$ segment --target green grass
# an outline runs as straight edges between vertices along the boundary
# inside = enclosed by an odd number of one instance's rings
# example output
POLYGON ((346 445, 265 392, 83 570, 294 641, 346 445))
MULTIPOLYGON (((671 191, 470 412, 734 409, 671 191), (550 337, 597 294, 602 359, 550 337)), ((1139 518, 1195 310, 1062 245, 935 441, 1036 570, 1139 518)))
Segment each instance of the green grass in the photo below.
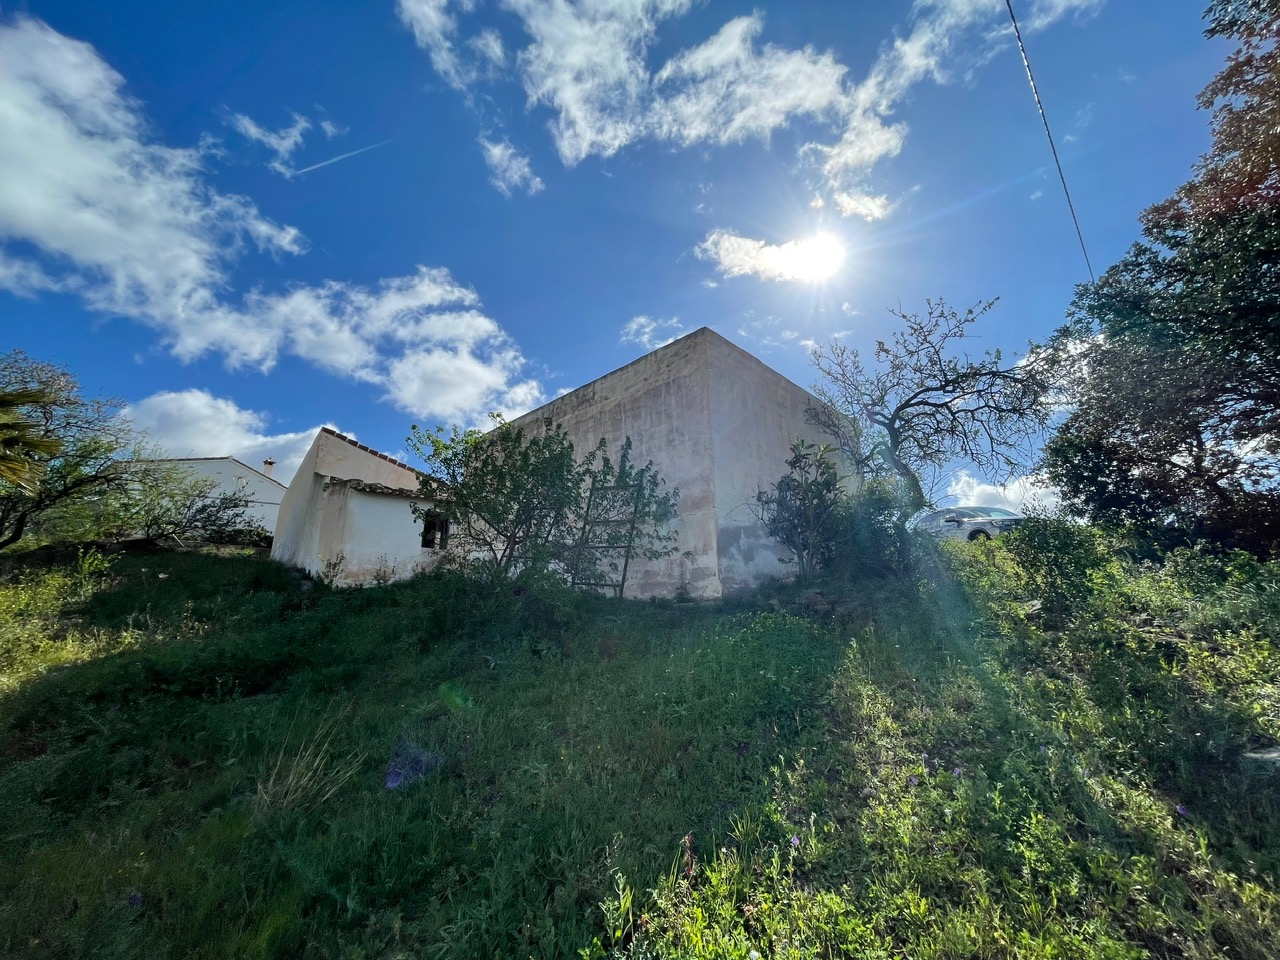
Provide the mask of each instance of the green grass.
POLYGON ((1280 772, 1240 754, 1280 740, 1280 565, 1186 553, 1150 570, 1091 553, 1080 586, 996 543, 923 559, 919 583, 855 583, 837 616, 792 616, 792 590, 723 607, 634 603, 483 587, 451 575, 355 592, 302 587, 287 571, 256 558, 189 553, 10 561, 0 580, 0 956, 65 957, 1007 957, 1276 957, 1280 931, 1280 772), (407 737, 443 760, 420 784, 388 791, 383 776, 397 737, 407 737), (1053 593, 1052 615, 1027 601, 1053 593))

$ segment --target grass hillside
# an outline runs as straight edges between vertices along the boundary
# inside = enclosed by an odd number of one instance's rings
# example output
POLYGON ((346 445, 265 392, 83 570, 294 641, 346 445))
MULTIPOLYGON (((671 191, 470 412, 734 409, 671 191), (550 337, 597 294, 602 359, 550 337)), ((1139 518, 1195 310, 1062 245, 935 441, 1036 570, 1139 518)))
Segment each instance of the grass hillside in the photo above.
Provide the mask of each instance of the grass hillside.
POLYGON ((1070 543, 998 542, 924 556, 915 582, 872 581, 812 593, 781 589, 725 607, 611 601, 559 593, 482 587, 454 575, 338 593, 255 557, 188 553, 7 559, 0 580, 0 957, 606 958, 1280 957, 1280 773, 1265 751, 1280 742, 1280 565, 1183 551, 1159 565, 1134 565, 1079 535, 1070 543))

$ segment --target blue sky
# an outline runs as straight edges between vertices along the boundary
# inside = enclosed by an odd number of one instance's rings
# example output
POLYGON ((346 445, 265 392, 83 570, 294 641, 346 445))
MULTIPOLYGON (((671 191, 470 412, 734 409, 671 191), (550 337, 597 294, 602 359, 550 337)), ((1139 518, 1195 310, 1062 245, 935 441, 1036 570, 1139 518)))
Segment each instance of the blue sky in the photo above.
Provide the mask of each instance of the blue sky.
MULTIPOLYGON (((400 452, 410 423, 479 423, 488 409, 518 413, 620 366, 670 337, 708 325, 804 386, 813 384, 808 347, 837 338, 863 349, 892 332, 891 305, 912 309, 939 295, 960 307, 999 295, 975 345, 1015 352, 1057 327, 1085 268, 1001 0, 752 3, 681 0, 404 0, 254 4, 29 2, 0 8, 0 344, 70 367, 89 392, 116 396, 171 454, 275 456, 287 476, 319 424, 331 425, 385 451, 400 452)), ((1019 0, 1015 3, 1096 271, 1115 261, 1138 235, 1137 213, 1173 191, 1208 144, 1207 117, 1193 101, 1228 51, 1201 36, 1203 0, 1019 0)))

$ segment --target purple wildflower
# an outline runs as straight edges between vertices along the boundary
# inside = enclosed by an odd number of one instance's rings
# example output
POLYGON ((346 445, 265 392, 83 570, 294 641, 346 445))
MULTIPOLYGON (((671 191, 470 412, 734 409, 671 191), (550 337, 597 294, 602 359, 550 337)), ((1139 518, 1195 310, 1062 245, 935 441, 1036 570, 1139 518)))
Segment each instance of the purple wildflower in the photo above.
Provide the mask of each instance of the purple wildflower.
POLYGON ((909 784, 913 786, 917 785, 919 781, 917 775, 911 775, 908 779, 909 784))
POLYGON ((957 766, 952 771, 954 777, 959 777, 962 775, 962 771, 961 767, 957 766))
POLYGON ((790 844, 794 847, 798 847, 800 843, 798 836, 793 836, 790 840, 790 844))
POLYGON ((1183 817, 1187 817, 1191 814, 1189 810, 1184 804, 1178 804, 1176 807, 1177 814, 1183 817))
POLYGON ((132 906, 137 907, 141 905, 143 901, 143 895, 139 892, 134 892, 129 896, 128 901, 132 906))

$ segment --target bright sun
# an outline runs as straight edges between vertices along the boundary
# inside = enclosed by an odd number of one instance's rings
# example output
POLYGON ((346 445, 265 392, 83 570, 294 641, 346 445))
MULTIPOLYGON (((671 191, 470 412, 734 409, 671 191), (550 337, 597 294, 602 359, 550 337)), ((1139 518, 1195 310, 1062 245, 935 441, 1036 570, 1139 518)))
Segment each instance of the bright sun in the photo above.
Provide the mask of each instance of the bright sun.
POLYGON ((774 248, 775 262, 774 267, 780 278, 801 281, 817 282, 828 279, 836 273, 843 264, 846 254, 844 246, 836 236, 823 232, 802 240, 795 240, 774 248))

